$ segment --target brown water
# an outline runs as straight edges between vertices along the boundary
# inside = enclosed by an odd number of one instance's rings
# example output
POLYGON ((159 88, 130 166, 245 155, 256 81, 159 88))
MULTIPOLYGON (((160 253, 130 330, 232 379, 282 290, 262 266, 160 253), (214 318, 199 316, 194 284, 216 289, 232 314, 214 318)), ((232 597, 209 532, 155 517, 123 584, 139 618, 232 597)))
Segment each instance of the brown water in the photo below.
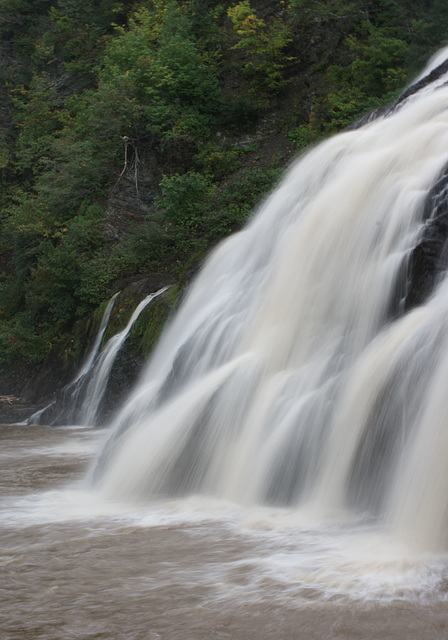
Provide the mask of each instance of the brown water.
POLYGON ((0 636, 1 640, 100 639, 193 640, 229 638, 245 640, 282 639, 444 639, 448 637, 448 574, 446 558, 411 558, 385 540, 380 534, 356 523, 353 530, 299 524, 294 512, 244 508, 193 498, 156 504, 120 505, 108 504, 79 484, 103 434, 88 429, 6 426, 0 428, 1 553, 0 636))

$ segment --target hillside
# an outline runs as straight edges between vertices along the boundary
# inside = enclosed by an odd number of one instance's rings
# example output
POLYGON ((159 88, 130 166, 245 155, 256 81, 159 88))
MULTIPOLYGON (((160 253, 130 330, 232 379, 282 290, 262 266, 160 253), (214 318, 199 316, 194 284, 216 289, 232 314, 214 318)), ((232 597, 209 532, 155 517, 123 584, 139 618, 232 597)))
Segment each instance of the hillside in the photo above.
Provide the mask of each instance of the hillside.
MULTIPOLYGON (((160 0, 128 3, 111 0, 1 0, 0 5, 0 164, 2 180, 0 230, 0 393, 26 396, 36 403, 38 394, 48 395, 72 376, 95 332, 107 301, 117 290, 130 290, 121 308, 122 324, 138 297, 165 284, 175 285, 152 329, 156 337, 178 295, 212 246, 244 224, 254 207, 275 184, 294 156, 307 146, 346 127, 358 117, 393 100, 433 52, 448 41, 448 6, 441 0, 315 0, 221 2, 160 0)), ((155 341, 147 338, 137 349, 145 357, 155 341)))

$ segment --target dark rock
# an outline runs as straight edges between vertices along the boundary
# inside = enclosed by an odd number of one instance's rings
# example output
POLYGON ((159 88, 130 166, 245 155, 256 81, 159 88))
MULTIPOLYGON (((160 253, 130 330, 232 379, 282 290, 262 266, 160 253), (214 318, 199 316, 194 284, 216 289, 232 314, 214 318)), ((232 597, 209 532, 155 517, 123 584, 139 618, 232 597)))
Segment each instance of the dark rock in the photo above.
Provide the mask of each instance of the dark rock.
MULTIPOLYGON (((129 332, 116 357, 108 377, 106 390, 96 414, 95 424, 100 425, 110 421, 114 412, 118 409, 136 382, 149 355, 156 343, 172 307, 171 297, 165 292, 151 301, 142 311, 129 332)), ((33 423, 54 425, 82 423, 85 409, 86 395, 98 371, 93 367, 80 378, 75 378, 75 370, 65 385, 51 396, 47 397, 45 402, 22 417, 27 419, 37 410, 46 406, 44 413, 33 419, 33 423)), ((138 304, 149 294, 158 291, 164 286, 163 277, 155 274, 149 277, 139 276, 120 282, 120 292, 116 299, 107 327, 102 339, 103 348, 107 341, 125 328, 138 304)), ((60 363, 60 358, 56 358, 53 368, 48 360, 35 380, 31 381, 26 393, 35 402, 42 397, 35 382, 52 376, 60 363)), ((91 348, 91 344, 98 335, 99 322, 95 322, 95 330, 87 345, 86 354, 91 348)), ((10 422, 7 418, 3 422, 10 422)))
POLYGON ((411 96, 423 89, 431 83, 437 80, 448 72, 448 59, 440 65, 435 68, 429 74, 410 86, 400 97, 393 107, 392 111, 394 111, 411 96))
POLYGON ((426 200, 423 215, 424 225, 419 242, 413 250, 409 259, 407 293, 405 299, 405 310, 412 308, 426 300, 433 290, 448 267, 448 166, 439 180, 429 192, 426 200))

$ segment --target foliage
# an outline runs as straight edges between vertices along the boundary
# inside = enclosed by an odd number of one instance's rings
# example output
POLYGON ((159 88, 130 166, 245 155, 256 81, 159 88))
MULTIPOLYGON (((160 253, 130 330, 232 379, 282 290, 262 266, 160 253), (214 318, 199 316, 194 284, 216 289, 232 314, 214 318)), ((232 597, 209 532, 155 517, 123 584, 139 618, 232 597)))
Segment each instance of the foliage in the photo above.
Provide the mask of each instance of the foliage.
POLYGON ((272 18, 269 23, 257 17, 248 0, 244 0, 229 9, 228 14, 231 19, 235 30, 239 37, 238 43, 233 48, 245 51, 246 57, 243 68, 245 73, 251 78, 251 91, 259 97, 264 98, 284 87, 287 82, 283 72, 286 65, 291 58, 285 55, 285 49, 292 39, 292 32, 289 26, 278 17, 272 18))
POLYGON ((157 202, 159 207, 163 209, 167 220, 181 226, 196 230, 201 227, 214 190, 208 178, 201 174, 194 172, 188 172, 182 175, 177 174, 171 177, 164 176, 161 182, 162 195, 157 202))
POLYGON ((315 23, 331 25, 342 38, 338 49, 339 59, 328 57, 328 52, 322 51, 322 60, 327 60, 324 90, 315 98, 314 107, 308 124, 312 132, 334 132, 346 126, 356 118, 394 98, 399 88, 403 86, 408 74, 409 47, 414 19, 401 3, 390 0, 328 0, 323 2, 312 0, 292 0, 292 6, 302 24, 313 30, 315 23))
POLYGON ((243 152, 239 149, 225 146, 214 143, 205 143, 202 147, 199 153, 195 156, 195 160, 199 163, 207 177, 213 180, 219 180, 231 174, 239 168, 241 164, 241 156, 243 152))
POLYGON ((33 75, 28 88, 21 85, 12 91, 12 100, 15 108, 14 115, 14 121, 19 130, 19 134, 17 138, 16 161, 16 168, 20 170, 29 169, 36 175, 48 161, 48 157, 51 152, 55 132, 60 128, 59 111, 56 105, 56 90, 52 81, 48 74, 33 75))
POLYGON ((353 35, 347 38, 347 44, 353 54, 353 59, 350 65, 345 67, 333 65, 328 69, 327 78, 329 89, 327 98, 329 118, 329 124, 332 130, 346 126, 360 114, 380 106, 385 101, 390 100, 394 97, 397 90, 403 85, 406 75, 405 61, 406 43, 396 38, 387 37, 382 30, 366 24, 366 33, 362 39, 353 35))
POLYGON ((323 21, 344 20, 350 18, 365 18, 369 16, 369 2, 361 0, 291 0, 291 6, 294 11, 300 14, 307 21, 313 21, 318 20, 323 21))
MULTIPOLYGON (((173 223, 182 233, 176 237, 181 242, 190 242, 190 247, 195 245, 194 238, 200 233, 199 238, 207 237, 213 242, 241 228, 258 202, 274 187, 280 176, 281 169, 272 167, 265 169, 254 168, 246 170, 237 175, 219 192, 206 176, 195 172, 188 172, 182 175, 177 174, 169 178, 165 176, 162 181, 162 197, 158 199, 158 205, 163 210, 165 218, 169 223, 173 223)), ((170 234, 176 238, 174 229, 170 234)))
POLYGON ((169 307, 165 301, 157 297, 140 315, 134 326, 130 340, 132 343, 136 344, 140 352, 145 356, 149 354, 155 346, 160 336, 169 314, 169 307))
POLYGON ((219 90, 214 68, 215 61, 200 48, 193 35, 191 23, 184 7, 171 0, 155 2, 152 11, 142 7, 129 22, 128 29, 120 28, 117 37, 113 39, 107 48, 99 84, 100 92, 113 94, 119 103, 125 105, 124 118, 144 118, 147 130, 166 139, 177 137, 207 137, 211 115, 219 105, 219 90))
MULTIPOLYGON (((291 149, 300 150, 350 123, 357 116, 390 100, 426 56, 448 40, 448 3, 439 0, 295 0, 267 5, 259 0, 244 0, 217 4, 202 0, 136 0, 131 3, 113 0, 0 0, 0 361, 20 355, 32 361, 40 361, 75 328, 76 322, 105 302, 122 279, 144 272, 170 273, 170 279, 182 278, 201 260, 212 245, 244 224, 257 204, 276 183, 282 170, 272 159, 277 140, 290 147, 284 151, 284 164, 291 149), (118 238, 109 232, 111 203, 121 193, 137 204, 134 224, 121 213, 118 238)), ((153 344, 149 333, 143 342, 153 344)))
POLYGON ((92 71, 92 59, 95 59, 104 42, 105 35, 110 32, 114 20, 124 17, 123 10, 123 4, 114 0, 103 0, 93 3, 88 0, 58 0, 57 4, 50 8, 49 15, 51 22, 51 27, 43 36, 36 49, 35 56, 48 64, 56 59, 62 60, 67 71, 74 73, 84 73, 90 75, 92 71))
POLYGON ((295 146, 299 150, 304 149, 319 141, 321 137, 320 133, 312 129, 310 125, 304 125, 302 124, 289 131, 287 135, 290 140, 295 146))
POLYGON ((282 172, 281 168, 274 164, 265 168, 248 168, 233 177, 217 197, 214 209, 215 213, 211 229, 214 237, 219 238, 223 237, 234 231, 239 230, 246 222, 254 209, 259 203, 275 186, 279 180, 282 172))
POLYGON ((14 319, 8 323, 0 319, 0 362, 5 363, 21 357, 31 362, 38 362, 42 360, 48 350, 50 345, 42 331, 37 331, 35 325, 28 319, 26 314, 22 312, 15 315, 14 319))

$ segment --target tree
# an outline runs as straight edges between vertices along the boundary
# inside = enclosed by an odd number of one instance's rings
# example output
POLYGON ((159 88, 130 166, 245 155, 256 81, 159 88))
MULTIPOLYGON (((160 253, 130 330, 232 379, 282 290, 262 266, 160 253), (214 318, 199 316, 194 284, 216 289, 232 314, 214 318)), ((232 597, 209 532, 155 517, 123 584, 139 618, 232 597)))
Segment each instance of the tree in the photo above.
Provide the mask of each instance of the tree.
POLYGON ((265 99, 287 84, 287 80, 283 73, 285 67, 290 58, 286 56, 285 49, 292 40, 292 29, 278 17, 272 18, 269 23, 257 17, 248 0, 244 0, 227 11, 239 39, 234 48, 245 51, 246 57, 244 64, 244 72, 251 80, 252 92, 265 99))

